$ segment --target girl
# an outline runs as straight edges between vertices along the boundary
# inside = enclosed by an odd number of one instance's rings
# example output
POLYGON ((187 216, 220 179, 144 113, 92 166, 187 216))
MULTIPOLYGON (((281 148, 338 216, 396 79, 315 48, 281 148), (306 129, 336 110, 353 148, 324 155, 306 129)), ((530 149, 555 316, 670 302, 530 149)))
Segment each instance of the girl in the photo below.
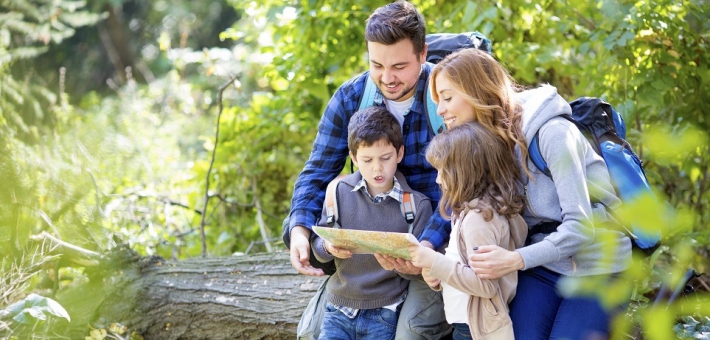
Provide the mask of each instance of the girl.
MULTIPOLYGON (((515 188, 522 178, 515 155, 499 136, 477 123, 471 122, 453 128, 435 137, 427 148, 426 159, 439 171, 436 180, 442 190, 442 199, 438 209, 444 217, 452 220, 451 240, 443 255, 423 245, 413 245, 409 248, 414 266, 421 267, 426 278, 435 278, 442 282, 446 320, 454 326, 454 339, 514 339, 512 326, 508 311, 508 304, 514 296, 517 282, 517 272, 511 272, 497 280, 481 279, 467 264, 467 255, 479 246, 493 244, 512 251, 524 243, 527 227, 519 213, 524 207, 524 198, 515 188)), ((427 279, 436 288, 438 283, 427 279)))
POLYGON ((528 176, 525 180, 526 208, 522 215, 529 227, 527 245, 514 251, 492 243, 469 252, 470 266, 481 279, 496 279, 521 270, 515 299, 509 305, 516 339, 583 339, 608 337, 611 314, 595 296, 560 295, 557 282, 567 277, 606 278, 627 268, 631 258, 631 241, 624 233, 615 228, 605 228, 606 224, 613 221, 604 206, 614 210, 621 202, 616 195, 603 160, 592 148, 580 131, 560 115, 571 114, 571 108, 552 86, 546 85, 535 89, 519 92, 505 69, 487 53, 469 49, 449 55, 432 70, 432 97, 438 104, 438 112, 451 127, 467 121, 475 121, 499 135, 510 146, 515 145, 519 160, 528 176), (539 132, 539 149, 550 168, 551 176, 546 175, 529 163, 526 144, 539 132), (590 204, 590 195, 599 203, 590 204))

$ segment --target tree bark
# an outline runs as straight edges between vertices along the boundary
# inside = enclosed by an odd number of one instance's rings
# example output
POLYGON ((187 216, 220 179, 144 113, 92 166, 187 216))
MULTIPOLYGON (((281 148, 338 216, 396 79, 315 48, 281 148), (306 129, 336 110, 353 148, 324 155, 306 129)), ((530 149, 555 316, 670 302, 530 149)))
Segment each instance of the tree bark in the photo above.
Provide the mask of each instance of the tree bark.
POLYGON ((67 332, 71 338, 88 335, 87 323, 96 328, 109 329, 110 323, 119 323, 147 339, 164 340, 195 339, 295 339, 297 325, 302 312, 324 278, 304 276, 297 273, 291 266, 287 252, 274 253, 218 258, 197 258, 181 261, 166 261, 159 257, 124 259, 118 266, 103 266, 101 273, 90 274, 90 281, 86 286, 67 291, 59 301, 66 306, 72 316, 71 324, 83 328, 67 332))

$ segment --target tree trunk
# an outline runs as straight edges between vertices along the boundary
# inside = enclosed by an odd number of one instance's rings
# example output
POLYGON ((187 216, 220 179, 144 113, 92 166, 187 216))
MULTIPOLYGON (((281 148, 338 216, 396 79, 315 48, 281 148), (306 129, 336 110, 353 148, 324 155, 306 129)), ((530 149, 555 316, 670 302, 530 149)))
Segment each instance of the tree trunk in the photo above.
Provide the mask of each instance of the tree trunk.
POLYGON ((68 309, 72 319, 71 326, 79 328, 68 332, 71 338, 88 336, 87 324, 91 324, 93 328, 103 328, 108 330, 111 323, 119 323, 148 339, 162 340, 193 339, 293 339, 302 312, 324 278, 299 275, 290 264, 287 252, 221 258, 197 258, 181 261, 166 261, 158 257, 125 259, 113 269, 105 265, 100 273, 89 274, 90 279, 86 286, 68 290, 57 299, 68 309))

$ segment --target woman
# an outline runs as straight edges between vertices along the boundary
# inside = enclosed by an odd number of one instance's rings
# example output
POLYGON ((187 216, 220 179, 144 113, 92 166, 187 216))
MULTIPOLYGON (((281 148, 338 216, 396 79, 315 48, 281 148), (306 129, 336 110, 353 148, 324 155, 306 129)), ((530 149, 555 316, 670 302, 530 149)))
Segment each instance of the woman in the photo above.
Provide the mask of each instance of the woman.
POLYGON ((583 339, 608 337, 611 314, 594 296, 561 296, 557 283, 567 277, 585 277, 606 276, 626 270, 631 258, 631 244, 629 238, 618 230, 604 228, 605 222, 613 221, 603 206, 613 209, 620 204, 611 183, 604 161, 594 151, 585 138, 573 124, 560 116, 571 113, 571 108, 552 86, 545 85, 535 89, 519 92, 506 70, 491 55, 472 49, 466 49, 450 55, 439 63, 432 71, 432 97, 438 104, 438 112, 450 127, 473 120, 497 133, 517 153, 527 177, 521 182, 526 198, 526 208, 522 214, 529 228, 526 246, 512 251, 493 245, 482 246, 469 255, 470 267, 483 279, 497 279, 520 269, 516 296, 510 304, 510 312, 516 339, 583 339), (526 141, 530 141, 539 130, 539 149, 550 168, 550 178, 529 163, 526 141), (590 203, 590 196, 600 203, 590 203))

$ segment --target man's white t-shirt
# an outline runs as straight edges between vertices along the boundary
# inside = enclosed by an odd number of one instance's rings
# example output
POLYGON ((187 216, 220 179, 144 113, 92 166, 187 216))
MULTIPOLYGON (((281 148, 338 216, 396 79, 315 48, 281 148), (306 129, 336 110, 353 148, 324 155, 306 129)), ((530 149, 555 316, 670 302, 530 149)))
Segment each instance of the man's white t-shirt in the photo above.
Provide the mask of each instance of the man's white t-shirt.
POLYGON ((414 101, 414 96, 411 96, 409 99, 399 102, 387 99, 385 99, 385 104, 389 112, 393 114, 398 120, 401 128, 403 126, 404 118, 409 112, 414 101))

